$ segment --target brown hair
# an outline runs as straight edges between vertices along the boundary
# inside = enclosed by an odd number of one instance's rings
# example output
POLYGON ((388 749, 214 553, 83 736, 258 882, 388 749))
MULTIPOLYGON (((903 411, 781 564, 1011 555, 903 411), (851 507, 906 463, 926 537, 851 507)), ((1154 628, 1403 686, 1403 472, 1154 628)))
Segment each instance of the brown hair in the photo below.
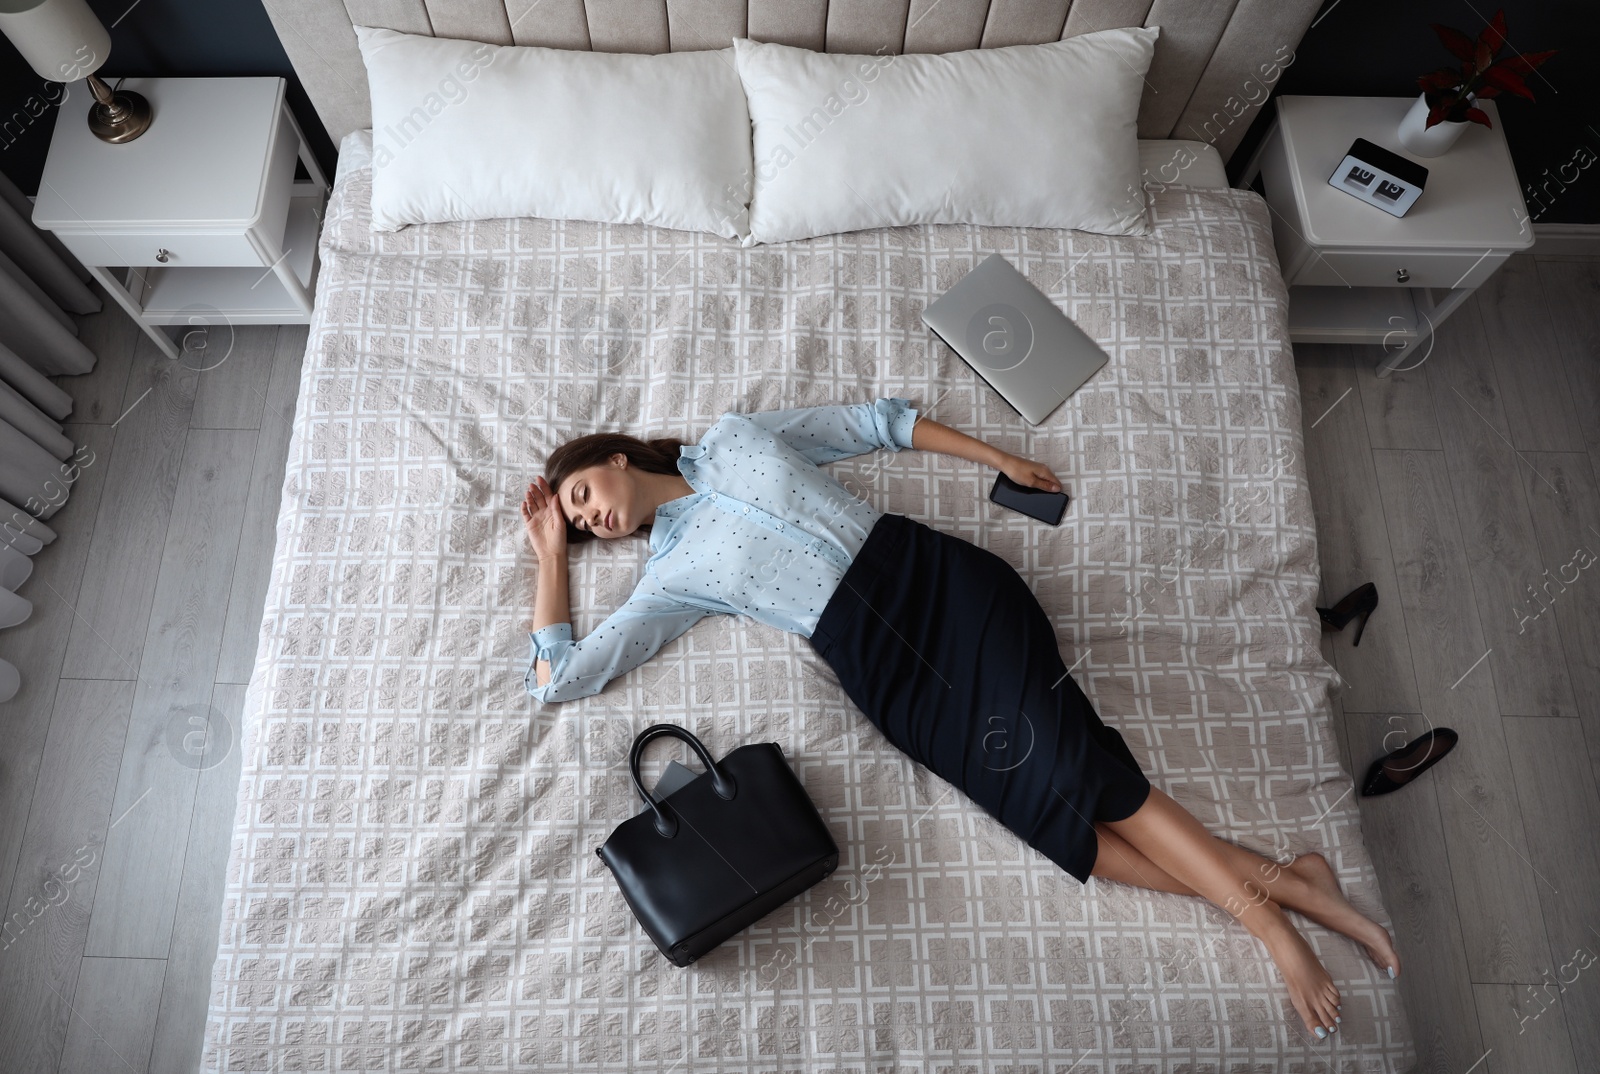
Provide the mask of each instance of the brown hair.
MULTIPOLYGON (((676 463, 685 441, 670 437, 643 440, 623 434, 600 433, 581 436, 560 445, 547 457, 545 477, 552 490, 558 493, 561 483, 575 473, 593 466, 605 464, 613 455, 621 454, 627 457, 630 466, 651 473, 673 475, 679 473, 676 463)), ((591 540, 595 536, 591 531, 578 529, 568 520, 567 537, 569 544, 591 540)))

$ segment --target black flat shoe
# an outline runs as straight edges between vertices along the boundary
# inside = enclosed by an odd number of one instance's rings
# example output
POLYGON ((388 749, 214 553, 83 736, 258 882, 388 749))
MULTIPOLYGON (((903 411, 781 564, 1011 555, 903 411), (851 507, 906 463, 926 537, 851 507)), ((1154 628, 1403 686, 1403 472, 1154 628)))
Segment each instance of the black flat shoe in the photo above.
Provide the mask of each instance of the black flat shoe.
POLYGON ((1374 762, 1368 771, 1361 789, 1361 796, 1368 797, 1390 793, 1410 783, 1449 753, 1459 741, 1459 736, 1454 730, 1446 728, 1433 728, 1374 762))
POLYGON ((1378 594, 1375 584, 1369 582, 1350 592, 1330 609, 1317 606, 1316 610, 1325 626, 1334 630, 1342 630, 1353 617, 1360 616, 1360 621, 1351 645, 1358 645, 1368 619, 1378 603, 1378 594))

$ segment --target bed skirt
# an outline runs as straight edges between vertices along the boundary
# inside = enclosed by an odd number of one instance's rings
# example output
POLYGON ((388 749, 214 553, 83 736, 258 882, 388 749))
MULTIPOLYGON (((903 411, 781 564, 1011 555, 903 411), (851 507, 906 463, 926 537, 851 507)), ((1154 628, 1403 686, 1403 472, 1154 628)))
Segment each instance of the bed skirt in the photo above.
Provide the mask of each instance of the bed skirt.
POLYGON ((1026 583, 1005 560, 980 547, 898 514, 881 516, 821 616, 810 641, 838 677, 847 695, 894 745, 966 794, 1005 826, 1081 882, 1087 882, 1097 855, 1094 822, 1125 819, 1143 805, 1151 786, 1119 732, 1104 724, 1062 662, 1053 626, 1026 583))

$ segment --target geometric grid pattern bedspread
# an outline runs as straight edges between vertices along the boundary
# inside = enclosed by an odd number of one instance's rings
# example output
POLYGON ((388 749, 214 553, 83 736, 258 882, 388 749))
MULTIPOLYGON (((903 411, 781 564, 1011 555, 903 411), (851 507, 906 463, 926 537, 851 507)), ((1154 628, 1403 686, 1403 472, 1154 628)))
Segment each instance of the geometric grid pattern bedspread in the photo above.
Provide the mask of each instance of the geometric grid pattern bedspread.
MULTIPOLYGON (((1054 530, 992 506, 987 471, 923 453, 877 453, 833 465, 835 475, 874 504, 976 541, 1018 567, 1055 623, 1065 661, 1106 722, 1119 728, 1147 774, 1217 833, 1271 856, 1322 849, 1357 907, 1388 924, 1329 723, 1327 691, 1338 679, 1317 648, 1318 565, 1285 303, 1264 201, 1249 191, 1170 188, 1153 194, 1154 235, 1112 238, 1058 230, 915 226, 746 249, 712 237, 643 227, 516 219, 369 232, 370 167, 354 166, 335 184, 321 241, 322 271, 299 395, 256 666, 246 695, 245 752, 203 1066, 213 1071, 704 1071, 977 1072, 1404 1071, 1414 1052, 1396 988, 1352 942, 1296 918, 1343 991, 1343 1027, 1325 1044, 1308 1039, 1261 944, 1203 901, 1071 877, 889 744, 853 707, 805 640, 747 620, 710 617, 599 696, 540 709, 522 689, 534 578, 517 504, 548 451, 570 435, 609 428, 697 438, 720 413, 906 396, 939 420, 1050 464, 1075 496, 1065 522, 1054 530), (624 767, 635 731, 658 720, 685 723, 718 756, 747 741, 778 741, 842 849, 834 875, 684 970, 666 963, 635 922, 593 848, 638 807, 624 767), (923 328, 919 310, 993 251, 1005 255, 1106 348, 1111 362, 1042 427, 1029 428, 923 328)), ((576 632, 588 631, 630 592, 647 553, 643 540, 585 545, 571 567, 576 632)), ((657 746, 647 779, 675 752, 657 746)))

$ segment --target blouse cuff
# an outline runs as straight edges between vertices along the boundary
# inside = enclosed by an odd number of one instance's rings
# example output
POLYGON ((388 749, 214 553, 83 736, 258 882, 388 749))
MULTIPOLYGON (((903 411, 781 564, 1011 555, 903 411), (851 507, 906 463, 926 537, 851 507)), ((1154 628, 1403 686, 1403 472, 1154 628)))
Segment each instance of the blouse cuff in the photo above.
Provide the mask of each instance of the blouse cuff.
POLYGON ((557 669, 572 646, 572 629, 570 623, 549 624, 530 634, 531 651, 525 681, 526 690, 541 703, 549 701, 548 694, 558 683, 557 669), (537 685, 537 663, 542 659, 549 663, 552 677, 543 686, 537 685))
POLYGON ((557 623, 545 626, 531 634, 535 660, 543 659, 555 663, 557 646, 572 643, 572 628, 570 623, 557 623))
POLYGON ((911 407, 909 400, 896 398, 880 398, 874 405, 874 419, 880 439, 889 447, 896 451, 913 447, 912 432, 919 415, 917 410, 911 407))

